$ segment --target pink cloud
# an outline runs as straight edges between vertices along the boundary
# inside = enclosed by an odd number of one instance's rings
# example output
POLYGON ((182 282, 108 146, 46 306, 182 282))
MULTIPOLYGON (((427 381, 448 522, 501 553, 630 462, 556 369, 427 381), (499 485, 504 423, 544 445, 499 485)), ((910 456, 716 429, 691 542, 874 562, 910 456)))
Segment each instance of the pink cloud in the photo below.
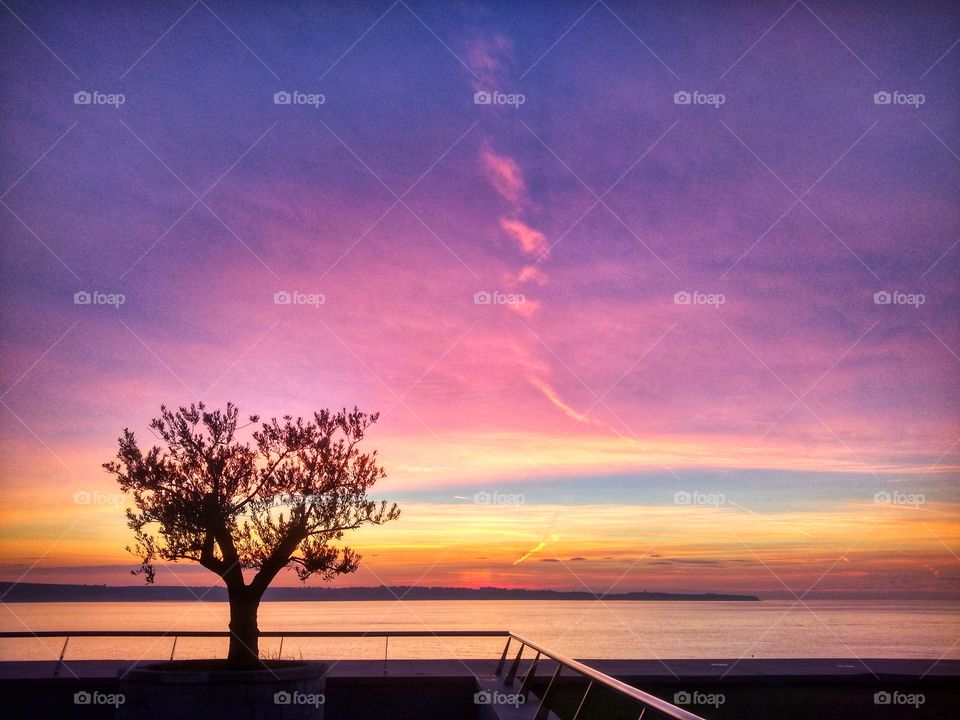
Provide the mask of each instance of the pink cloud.
POLYGON ((549 252, 549 246, 543 233, 531 227, 519 220, 507 218, 500 218, 500 227, 505 231, 518 243, 521 250, 526 254, 539 256, 549 252))
POLYGON ((499 155, 486 147, 481 154, 481 162, 493 187, 503 198, 516 205, 524 204, 526 200, 526 185, 520 168, 516 162, 510 157, 499 155))

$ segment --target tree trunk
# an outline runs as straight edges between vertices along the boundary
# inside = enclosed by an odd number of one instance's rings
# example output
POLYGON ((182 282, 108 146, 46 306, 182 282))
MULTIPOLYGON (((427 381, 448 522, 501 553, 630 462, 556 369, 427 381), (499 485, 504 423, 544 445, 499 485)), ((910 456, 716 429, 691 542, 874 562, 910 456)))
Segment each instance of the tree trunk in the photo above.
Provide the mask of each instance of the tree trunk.
POLYGON ((250 669, 262 667, 258 652, 259 630, 257 624, 257 617, 260 598, 250 592, 247 586, 228 590, 230 617, 229 629, 231 634, 230 639, 228 657, 228 663, 239 668, 250 669))

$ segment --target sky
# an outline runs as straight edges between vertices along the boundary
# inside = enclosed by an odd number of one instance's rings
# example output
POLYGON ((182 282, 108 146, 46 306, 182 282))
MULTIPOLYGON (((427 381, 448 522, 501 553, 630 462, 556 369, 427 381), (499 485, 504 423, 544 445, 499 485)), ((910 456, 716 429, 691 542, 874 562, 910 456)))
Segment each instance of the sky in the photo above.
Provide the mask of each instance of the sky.
MULTIPOLYGON (((0 580, 133 584, 122 495, 100 465, 113 457, 123 427, 146 439, 159 407, 202 401, 268 417, 353 406, 382 415, 367 440, 389 473, 372 494, 401 503, 402 519, 351 538, 365 561, 339 585, 407 584, 571 589, 745 592, 773 596, 956 598, 960 595, 960 447, 960 155, 960 11, 951 3, 812 2, 726 3, 390 3, 29 3, 10 1, 1 9, 0 302, 0 580)), ((198 567, 162 568, 157 582, 209 585, 216 578, 198 567)))

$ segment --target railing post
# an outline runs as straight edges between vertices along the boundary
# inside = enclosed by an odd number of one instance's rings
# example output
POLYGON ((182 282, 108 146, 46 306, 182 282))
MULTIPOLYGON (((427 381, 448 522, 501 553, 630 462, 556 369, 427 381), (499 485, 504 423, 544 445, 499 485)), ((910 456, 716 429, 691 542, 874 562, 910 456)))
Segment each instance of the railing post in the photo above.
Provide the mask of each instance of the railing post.
POLYGON ((502 672, 508 652, 512 638, 509 635, 508 637, 500 659, 495 671, 495 676, 500 676, 502 672))
POLYGON ((549 709, 549 702, 553 691, 561 674, 563 667, 562 663, 558 663, 557 668, 542 696, 538 708, 533 720, 544 720, 548 717, 549 709))
POLYGON ((592 679, 588 684, 580 703, 572 719, 573 720, 580 720, 581 714, 585 709, 591 692, 594 686, 594 682, 592 679))
POLYGON ((388 671, 387 670, 388 646, 389 642, 389 635, 385 635, 384 663, 383 672, 386 675, 388 671))
POLYGON ((178 636, 174 636, 174 638, 170 656, 170 661, 173 661, 176 647, 177 646, 178 636))
POLYGON ((512 686, 517 673, 525 645, 521 641, 519 650, 515 659, 504 681, 505 686, 512 686))
POLYGON ((538 650, 524 678, 524 680, 521 686, 519 694, 524 695, 529 689, 535 676, 535 674, 540 657, 540 653, 538 650))
POLYGON ((282 660, 282 653, 284 641, 284 636, 281 636, 280 640, 280 644, 278 654, 278 660, 282 660))
POLYGON ((70 638, 71 637, 67 636, 63 646, 56 666, 53 674, 55 677, 59 675, 60 668, 61 668, 67 647, 70 638))

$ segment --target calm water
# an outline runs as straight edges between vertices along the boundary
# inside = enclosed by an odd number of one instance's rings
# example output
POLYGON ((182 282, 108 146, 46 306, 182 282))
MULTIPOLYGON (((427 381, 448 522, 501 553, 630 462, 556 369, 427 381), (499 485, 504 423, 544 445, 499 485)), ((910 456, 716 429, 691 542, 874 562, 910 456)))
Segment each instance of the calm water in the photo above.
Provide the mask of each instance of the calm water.
MULTIPOLYGON (((609 602, 602 604, 571 601, 410 601, 406 602, 308 602, 266 603, 260 607, 261 630, 418 630, 509 629, 553 650, 578 658, 771 658, 832 657, 889 658, 959 658, 960 605, 935 602, 808 601, 809 610, 786 601, 743 602, 609 602)), ((225 603, 21 603, 0 606, 0 630, 120 629, 135 630, 226 630, 228 613, 225 603)), ((503 649, 500 639, 394 639, 389 640, 390 658, 492 657, 503 649)), ((66 658, 164 658, 170 655, 173 639, 73 639, 66 658)), ((282 656, 331 659, 384 657, 384 639, 286 639, 282 656)), ((62 640, 0 640, 0 660, 57 658, 62 640)), ((225 653, 227 640, 179 639, 176 657, 200 657, 225 653)), ((280 640, 263 639, 260 647, 265 655, 276 657, 280 640)))

